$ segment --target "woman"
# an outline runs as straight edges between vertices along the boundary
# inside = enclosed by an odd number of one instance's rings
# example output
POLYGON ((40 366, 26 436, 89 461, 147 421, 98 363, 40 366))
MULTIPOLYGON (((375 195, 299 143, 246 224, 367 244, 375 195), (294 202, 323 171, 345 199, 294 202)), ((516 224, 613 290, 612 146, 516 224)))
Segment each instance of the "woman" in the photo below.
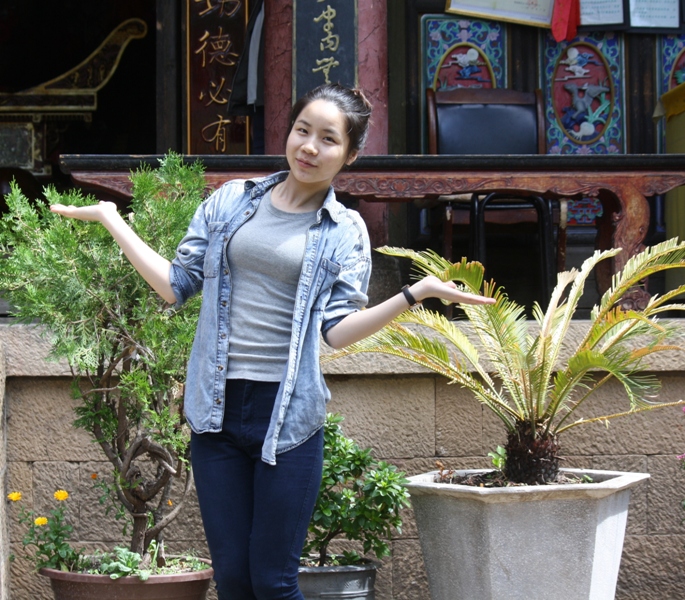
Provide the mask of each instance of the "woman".
POLYGON ((325 408, 329 395, 319 367, 319 335, 333 348, 342 348, 380 329, 410 305, 431 297, 466 303, 490 303, 494 300, 458 291, 455 285, 428 276, 382 303, 364 311, 371 263, 368 233, 359 215, 337 203, 331 183, 338 172, 356 159, 367 137, 371 107, 362 92, 327 84, 309 92, 293 106, 286 149, 289 170, 253 180, 227 182, 199 207, 172 263, 155 253, 134 234, 110 202, 81 208, 56 205, 51 210, 66 216, 100 222, 109 230, 135 268, 166 301, 181 304, 202 289, 203 302, 188 369, 184 407, 191 430, 191 457, 199 501, 220 600, 303 599, 297 584, 299 559, 321 480, 325 408))

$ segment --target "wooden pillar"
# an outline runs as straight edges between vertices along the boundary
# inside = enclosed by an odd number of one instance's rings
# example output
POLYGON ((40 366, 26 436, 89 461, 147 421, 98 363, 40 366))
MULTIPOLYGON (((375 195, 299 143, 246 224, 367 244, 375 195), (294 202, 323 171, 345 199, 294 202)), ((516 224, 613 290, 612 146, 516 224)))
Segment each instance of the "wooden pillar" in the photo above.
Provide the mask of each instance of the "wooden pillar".
POLYGON ((287 133, 289 114, 292 103, 292 27, 293 6, 292 0, 265 0, 264 45, 265 60, 264 65, 265 140, 265 154, 279 155, 284 153, 287 133))
MULTIPOLYGON (((387 11, 386 0, 358 0, 358 59, 359 85, 369 98, 374 108, 372 119, 372 124, 364 154, 369 155, 388 154, 388 68, 387 11)), ((361 201, 358 210, 366 222, 373 248, 388 243, 389 227, 389 207, 387 203, 361 201)))
MULTIPOLYGON (((292 95, 292 29, 293 9, 292 0, 265 0, 265 148, 267 154, 283 155, 287 133, 289 114, 293 102, 292 95)), ((373 122, 365 151, 367 155, 388 154, 388 92, 387 69, 387 0, 358 0, 358 62, 359 84, 374 105, 373 122)), ((386 204, 361 202, 359 210, 366 222, 374 246, 385 244, 388 238, 388 208, 386 204)))

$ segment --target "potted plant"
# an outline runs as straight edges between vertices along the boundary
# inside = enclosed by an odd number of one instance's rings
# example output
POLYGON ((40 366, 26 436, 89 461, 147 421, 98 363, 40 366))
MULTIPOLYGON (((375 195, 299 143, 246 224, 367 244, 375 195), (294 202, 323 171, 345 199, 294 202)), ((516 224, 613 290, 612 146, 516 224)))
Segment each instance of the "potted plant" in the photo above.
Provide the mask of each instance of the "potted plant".
MULTIPOLYGON (((158 297, 129 264, 110 235, 99 225, 60 217, 50 212, 48 205, 56 203, 80 205, 96 202, 75 189, 60 193, 53 188, 45 188, 46 204, 30 202, 14 184, 6 199, 8 210, 0 223, 0 286, 18 322, 39 322, 51 344, 51 359, 67 359, 73 374, 73 392, 80 400, 74 425, 89 431, 113 467, 111 480, 97 479, 106 507, 112 500, 131 533, 128 551, 140 557, 144 571, 151 568, 151 548, 158 565, 164 564, 164 530, 180 513, 193 489, 189 458, 189 432, 182 413, 183 380, 200 302, 197 298, 178 310, 158 297)), ((180 155, 170 154, 160 161, 160 169, 144 167, 132 174, 133 194, 128 217, 134 230, 161 255, 171 257, 204 193, 204 171, 201 164, 185 165, 180 155)), ((73 570, 82 562, 80 556, 58 556, 54 562, 37 561, 42 573, 55 578, 57 573, 73 570)), ((59 527, 57 512, 47 518, 46 531, 59 527)), ((212 570, 203 572, 206 591, 212 570)), ((68 539, 68 530, 61 537, 68 539)))
POLYGON ((363 554, 373 553, 378 560, 390 554, 389 541, 394 530, 401 532, 401 508, 408 506, 408 494, 404 474, 388 463, 374 459, 370 449, 362 449, 352 439, 345 437, 340 426, 343 416, 328 413, 324 426, 324 461, 322 482, 309 528, 309 536, 303 552, 299 576, 300 587, 305 599, 336 597, 343 591, 355 598, 373 600, 377 564, 350 549, 334 554, 328 549, 332 541, 342 539, 360 543, 363 554))
POLYGON ((615 255, 619 250, 597 251, 578 269, 560 274, 546 311, 535 305, 533 313, 537 326, 528 326, 524 308, 511 301, 494 282, 483 283, 484 269, 480 263, 463 261, 453 264, 430 251, 421 252, 385 247, 379 250, 388 255, 412 258, 415 273, 457 282, 471 292, 480 292, 497 299, 494 305, 463 305, 465 321, 450 321, 439 313, 420 308, 406 312, 377 334, 329 356, 327 360, 358 353, 379 352, 410 360, 469 390, 500 419, 506 432, 506 444, 495 456, 501 468, 483 472, 456 472, 445 468, 410 478, 409 486, 433 600, 540 597, 541 573, 566 600, 577 598, 613 598, 619 568, 630 488, 649 475, 566 470, 559 467, 559 436, 570 428, 676 404, 652 402, 660 386, 656 378, 645 375, 645 358, 656 353, 679 349, 668 341, 675 331, 674 325, 657 320, 662 313, 685 308, 672 302, 685 287, 652 298, 642 311, 624 310, 620 299, 649 276, 663 270, 685 266, 685 244, 670 239, 631 258, 593 309, 585 336, 572 348, 562 348, 587 278, 598 263, 615 255), (589 406, 594 392, 613 379, 622 385, 630 405, 624 410, 603 416, 581 416, 579 409, 589 406))

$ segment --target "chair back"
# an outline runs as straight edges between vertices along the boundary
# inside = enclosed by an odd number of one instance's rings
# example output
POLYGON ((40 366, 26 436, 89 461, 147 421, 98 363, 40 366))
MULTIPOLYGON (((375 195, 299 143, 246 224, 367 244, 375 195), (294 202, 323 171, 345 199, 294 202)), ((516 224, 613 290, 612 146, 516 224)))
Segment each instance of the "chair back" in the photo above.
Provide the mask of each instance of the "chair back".
POLYGON ((436 91, 430 88, 425 91, 428 116, 428 142, 430 154, 542 154, 546 153, 545 144, 544 109, 541 89, 533 92, 519 92, 514 90, 498 88, 460 88, 444 91, 436 91))

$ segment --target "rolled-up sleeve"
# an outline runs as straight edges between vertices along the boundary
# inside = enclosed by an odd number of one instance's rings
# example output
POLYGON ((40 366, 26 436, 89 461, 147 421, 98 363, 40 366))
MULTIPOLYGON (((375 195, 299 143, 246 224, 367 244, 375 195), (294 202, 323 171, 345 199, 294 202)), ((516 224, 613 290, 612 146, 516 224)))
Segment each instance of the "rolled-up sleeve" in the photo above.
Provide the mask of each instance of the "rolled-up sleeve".
POLYGON ((365 225, 358 216, 355 220, 347 240, 356 240, 341 262, 341 268, 337 279, 332 287, 330 297, 324 309, 321 329, 323 337, 326 341, 326 332, 348 315, 364 308, 368 302, 367 292, 371 273, 371 255, 369 238, 365 225))
POLYGON ((172 262, 170 272, 170 282, 179 306, 201 290, 203 285, 203 264, 208 242, 208 225, 206 215, 207 200, 198 207, 185 235, 177 247, 176 255, 172 262))

